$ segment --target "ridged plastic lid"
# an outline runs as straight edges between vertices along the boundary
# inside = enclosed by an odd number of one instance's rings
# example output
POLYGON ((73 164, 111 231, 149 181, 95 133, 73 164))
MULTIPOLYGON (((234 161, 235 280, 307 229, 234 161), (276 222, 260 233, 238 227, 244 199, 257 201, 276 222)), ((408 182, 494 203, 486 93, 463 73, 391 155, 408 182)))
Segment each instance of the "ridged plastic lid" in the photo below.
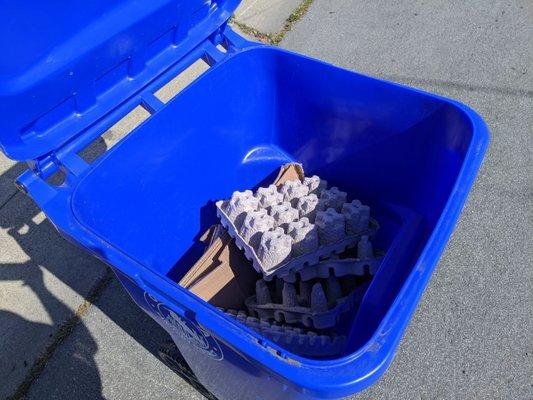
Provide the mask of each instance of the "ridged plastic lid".
POLYGON ((11 159, 22 160, 36 159, 52 151, 84 130, 134 94, 225 24, 239 4, 239 0, 133 0, 55 1, 29 0, 23 1, 2 2, 0 21, 0 147, 11 159))

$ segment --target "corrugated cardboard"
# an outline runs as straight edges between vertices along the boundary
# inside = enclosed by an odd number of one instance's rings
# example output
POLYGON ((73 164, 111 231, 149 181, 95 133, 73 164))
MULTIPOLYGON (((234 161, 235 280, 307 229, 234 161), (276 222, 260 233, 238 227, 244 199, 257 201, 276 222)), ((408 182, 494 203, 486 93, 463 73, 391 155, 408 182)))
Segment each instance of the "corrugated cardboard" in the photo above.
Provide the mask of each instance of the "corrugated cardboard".
MULTIPOLYGON (((206 251, 202 256, 181 280, 179 284, 204 300, 217 307, 239 309, 243 307, 245 299, 253 294, 255 290, 255 283, 259 276, 250 263, 245 257, 243 252, 237 248, 234 241, 220 225, 214 225, 203 235, 201 240, 210 243, 206 251)), ((301 164, 291 163, 281 167, 274 184, 278 186, 289 180, 304 179, 304 173, 301 164)))

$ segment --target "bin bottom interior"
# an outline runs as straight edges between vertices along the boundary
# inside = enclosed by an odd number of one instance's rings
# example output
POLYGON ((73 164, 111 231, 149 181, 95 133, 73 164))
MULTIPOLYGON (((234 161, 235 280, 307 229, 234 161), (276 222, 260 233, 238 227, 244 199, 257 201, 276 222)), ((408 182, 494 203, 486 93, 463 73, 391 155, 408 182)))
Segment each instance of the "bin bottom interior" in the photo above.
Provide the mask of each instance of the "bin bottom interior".
POLYGON ((277 49, 259 48, 240 53, 210 70, 103 156, 78 185, 72 199, 72 209, 78 221, 110 244, 154 271, 178 281, 201 255, 204 249, 197 239, 211 225, 217 222, 214 202, 229 197, 233 191, 253 188, 272 181, 280 165, 293 161, 302 162, 307 175, 317 174, 347 192, 351 199, 357 198, 370 205, 381 227, 375 246, 386 250, 401 231, 404 221, 389 206, 398 206, 417 222, 409 237, 408 254, 373 280, 378 284, 374 295, 365 297, 371 310, 366 317, 347 319, 345 330, 352 332, 346 354, 353 352, 369 339, 397 294, 433 229, 450 195, 471 139, 471 128, 468 118, 454 105, 436 97, 346 71, 277 49))

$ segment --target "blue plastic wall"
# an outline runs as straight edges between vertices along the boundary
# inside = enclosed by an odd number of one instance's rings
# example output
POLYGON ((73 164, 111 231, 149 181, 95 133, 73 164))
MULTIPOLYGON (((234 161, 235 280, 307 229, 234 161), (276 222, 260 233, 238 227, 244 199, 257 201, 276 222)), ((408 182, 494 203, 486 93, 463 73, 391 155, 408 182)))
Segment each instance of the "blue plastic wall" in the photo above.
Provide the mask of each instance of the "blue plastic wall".
POLYGON ((213 202, 229 196, 233 190, 254 187, 274 173, 281 164, 294 160, 303 163, 308 174, 318 174, 349 193, 352 198, 361 198, 376 208, 382 227, 383 244, 389 244, 401 227, 384 213, 379 214, 379 204, 390 203, 402 206, 419 215, 423 223, 416 237, 411 237, 413 250, 408 260, 396 266, 393 277, 374 294, 379 300, 368 315, 362 319, 360 333, 353 337, 349 351, 353 351, 369 339, 409 274, 422 244, 427 240, 441 214, 460 169, 471 139, 472 128, 466 115, 458 108, 440 99, 388 83, 377 81, 339 69, 332 69, 319 62, 271 49, 264 48, 246 51, 213 69, 135 131, 82 180, 73 197, 73 210, 81 223, 128 255, 157 272, 179 279, 202 253, 204 247, 195 244, 200 234, 216 221, 213 202), (325 80, 323 72, 326 67, 329 74, 325 80))
POLYGON ((228 53, 219 52, 211 41, 202 42, 192 53, 122 104, 82 136, 54 152, 55 157, 46 171, 59 167, 67 172, 66 182, 57 188, 46 184, 44 176, 28 171, 18 180, 63 234, 112 265, 135 301, 170 333, 199 380, 219 398, 288 399, 337 398, 360 391, 375 382, 389 366, 403 333, 454 226, 480 164, 488 142, 487 128, 477 114, 464 105, 430 94, 353 73, 279 49, 251 46, 226 28, 224 35, 228 53), (350 339, 344 354, 336 359, 310 360, 291 354, 219 312, 175 283, 201 254, 203 247, 195 245, 198 235, 215 221, 213 201, 229 196, 233 190, 250 188, 272 180, 279 166, 289 161, 302 161, 308 173, 317 173, 370 205, 381 226, 376 244, 388 250, 383 263, 365 295, 358 312, 344 317, 341 327, 350 339), (75 153, 137 105, 145 105, 152 116, 91 165, 86 164, 75 153), (152 93, 202 55, 216 65, 167 104, 157 103, 152 93), (251 384, 243 390, 242 381, 251 384))

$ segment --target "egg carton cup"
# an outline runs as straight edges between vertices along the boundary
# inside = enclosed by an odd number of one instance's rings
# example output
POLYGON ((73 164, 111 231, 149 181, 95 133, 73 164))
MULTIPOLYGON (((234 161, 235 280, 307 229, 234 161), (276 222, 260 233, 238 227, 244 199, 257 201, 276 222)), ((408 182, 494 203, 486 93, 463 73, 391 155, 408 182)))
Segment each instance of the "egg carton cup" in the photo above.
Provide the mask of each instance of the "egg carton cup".
POLYGON ((304 268, 297 273, 293 273, 282 277, 286 282, 297 282, 297 275, 299 275, 301 280, 308 281, 317 278, 327 278, 331 273, 337 277, 341 277, 351 275, 362 276, 368 273, 373 276, 377 271, 383 259, 382 254, 371 259, 364 260, 355 258, 338 259, 326 260, 314 265, 304 268))
POLYGON ((357 244, 357 257, 339 259, 336 255, 312 265, 307 265, 296 272, 292 271, 285 274, 281 273, 276 276, 287 282, 294 283, 299 280, 308 281, 317 278, 327 278, 331 275, 337 277, 341 277, 349 275, 361 276, 368 274, 372 276, 376 273, 380 266, 384 256, 382 252, 374 252, 372 245, 367 235, 362 237, 357 244))
POLYGON ((326 289, 318 282, 311 286, 308 282, 299 281, 299 291, 297 295, 295 285, 279 279, 275 283, 282 285, 282 298, 281 303, 275 302, 265 280, 256 281, 256 293, 245 300, 245 305, 251 315, 263 319, 272 319, 279 323, 300 324, 307 328, 313 329, 327 329, 336 325, 341 315, 359 305, 366 290, 367 284, 354 288, 348 295, 343 295, 340 282, 335 276, 329 276, 326 283, 326 289))
MULTIPOLYGON (((367 213, 364 227, 359 223, 359 230, 354 232, 345 212, 355 202, 338 204, 337 190, 329 189, 333 194, 327 196, 330 203, 342 211, 331 208, 317 213, 315 224, 311 223, 308 217, 302 215, 290 202, 295 200, 295 193, 303 194, 306 190, 286 189, 287 194, 282 203, 272 204, 271 199, 277 197, 277 201, 281 200, 281 196, 276 195, 275 186, 271 185, 266 193, 253 195, 252 191, 236 192, 230 200, 216 202, 217 213, 221 223, 235 240, 237 247, 242 250, 257 272, 261 273, 267 279, 281 275, 285 276, 299 271, 307 265, 315 265, 323 259, 342 252, 356 245, 361 237, 366 236, 372 237, 379 228, 379 224, 367 213), (265 209, 261 204, 269 204, 265 209)), ((321 205, 327 201, 323 198, 321 205)), ((300 189, 304 186, 300 182, 300 189)), ((343 200, 345 196, 338 196, 343 200)))
POLYGON ((246 326, 258 332, 270 340, 279 345, 288 351, 299 355, 313 357, 323 357, 334 356, 342 353, 346 345, 347 338, 343 335, 338 335, 334 333, 319 333, 312 330, 293 327, 264 319, 260 319, 249 315, 246 311, 242 310, 221 310, 246 326))

